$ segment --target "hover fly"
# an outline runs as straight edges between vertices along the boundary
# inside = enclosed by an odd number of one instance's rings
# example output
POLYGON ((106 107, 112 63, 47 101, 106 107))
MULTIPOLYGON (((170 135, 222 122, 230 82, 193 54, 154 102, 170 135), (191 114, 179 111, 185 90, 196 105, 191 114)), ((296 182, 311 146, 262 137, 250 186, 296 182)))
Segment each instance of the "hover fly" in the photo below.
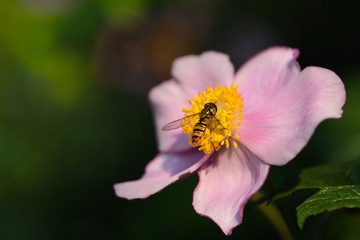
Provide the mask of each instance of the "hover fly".
POLYGON ((195 125, 193 129, 192 136, 192 145, 196 145, 202 137, 210 121, 215 120, 215 116, 217 111, 217 107, 215 103, 206 103, 201 111, 201 112, 191 115, 185 117, 171 122, 165 125, 162 129, 164 131, 168 131, 177 129, 184 125, 184 120, 186 119, 190 119, 194 117, 199 117, 198 121, 195 125))

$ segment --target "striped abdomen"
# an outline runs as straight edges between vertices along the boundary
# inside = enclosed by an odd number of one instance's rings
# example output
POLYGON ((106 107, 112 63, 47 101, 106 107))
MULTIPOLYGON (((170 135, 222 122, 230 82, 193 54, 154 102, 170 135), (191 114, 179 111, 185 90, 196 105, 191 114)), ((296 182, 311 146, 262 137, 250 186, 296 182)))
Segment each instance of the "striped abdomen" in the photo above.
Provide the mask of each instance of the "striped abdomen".
POLYGON ((192 135, 192 144, 195 145, 196 145, 203 135, 206 129, 207 125, 207 123, 206 118, 200 118, 198 123, 195 124, 192 135))

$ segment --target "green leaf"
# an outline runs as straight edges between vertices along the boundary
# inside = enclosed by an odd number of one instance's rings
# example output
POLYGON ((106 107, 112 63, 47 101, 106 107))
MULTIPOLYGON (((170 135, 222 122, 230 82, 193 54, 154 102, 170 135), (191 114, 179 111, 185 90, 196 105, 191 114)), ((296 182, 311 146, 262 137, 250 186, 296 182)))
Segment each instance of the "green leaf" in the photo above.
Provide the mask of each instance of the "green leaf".
POLYGON ((276 194, 272 200, 275 200, 293 195, 313 194, 297 207, 298 226, 302 229, 304 223, 309 216, 318 214, 325 211, 329 211, 344 208, 360 208, 360 161, 349 162, 318 166, 302 170, 299 176, 298 182, 294 187, 289 190, 276 194))
POLYGON ((360 208, 360 186, 352 185, 347 186, 331 187, 323 187, 316 193, 307 199, 301 204, 296 208, 297 212, 298 224, 301 229, 305 221, 308 217, 312 215, 316 215, 324 211, 328 211, 335 210, 341 208, 360 208))

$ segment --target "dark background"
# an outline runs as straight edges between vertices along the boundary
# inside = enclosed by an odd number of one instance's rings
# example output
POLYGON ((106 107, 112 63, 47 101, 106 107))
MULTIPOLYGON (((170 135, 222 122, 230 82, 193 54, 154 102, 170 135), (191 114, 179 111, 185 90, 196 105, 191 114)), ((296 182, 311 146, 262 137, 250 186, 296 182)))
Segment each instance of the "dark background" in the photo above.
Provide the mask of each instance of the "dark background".
MULTIPOLYGON (((346 84, 347 97, 343 118, 339 120, 328 120, 320 125, 307 147, 288 166, 272 167, 269 178, 277 189, 288 175, 295 174, 302 168, 324 163, 352 160, 360 156, 360 88, 359 49, 360 35, 359 4, 349 0, 337 1, 217 1, 96 0, 2 0, 0 4, 0 239, 227 239, 211 219, 198 216, 192 208, 192 193, 197 183, 197 175, 175 184, 148 199, 131 201, 116 198, 112 188, 114 183, 136 179, 142 175, 146 164, 157 152, 152 119, 147 99, 149 89, 162 81, 169 79, 171 63, 177 57, 188 54, 198 54, 206 50, 216 50, 229 54, 236 68, 253 55, 269 46, 284 45, 299 48, 301 53, 298 59, 302 67, 313 65, 328 68, 336 72, 346 84)), ((298 239, 356 239, 359 235, 360 213, 348 210, 325 213, 308 219, 302 232, 296 225, 295 207, 305 199, 293 197, 278 201, 291 230, 298 239)), ((279 239, 278 235, 255 205, 248 204, 245 210, 243 223, 235 229, 231 239, 279 239)))

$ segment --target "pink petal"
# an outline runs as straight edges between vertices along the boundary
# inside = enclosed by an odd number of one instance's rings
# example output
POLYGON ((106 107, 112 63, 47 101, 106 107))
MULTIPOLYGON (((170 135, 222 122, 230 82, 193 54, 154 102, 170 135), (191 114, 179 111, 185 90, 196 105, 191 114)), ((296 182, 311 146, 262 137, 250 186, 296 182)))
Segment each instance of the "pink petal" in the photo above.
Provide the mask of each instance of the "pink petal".
POLYGON ((305 146, 318 124, 322 121, 328 118, 340 118, 342 114, 342 107, 345 102, 345 91, 344 86, 340 78, 333 72, 329 70, 317 67, 308 67, 301 72, 295 80, 290 82, 270 101, 261 108, 251 114, 245 114, 237 134, 241 137, 239 141, 249 148, 252 152, 268 164, 277 165, 281 165, 285 164, 289 161, 305 146))
POLYGON ((202 152, 195 150, 182 153, 171 154, 161 153, 156 156, 147 166, 144 174, 141 179, 138 180, 121 183, 114 185, 115 192, 118 197, 130 199, 128 200, 139 198, 145 198, 159 191, 174 182, 187 176, 195 171, 209 158, 210 154, 204 155, 202 152))
POLYGON ((190 94, 187 98, 190 99, 190 95, 194 96, 197 96, 198 91, 199 92, 205 91, 205 87, 210 86, 215 87, 217 82, 221 85, 230 85, 233 80, 234 74, 234 68, 227 55, 220 53, 212 51, 208 51, 198 56, 192 55, 181 57, 175 60, 172 67, 172 76, 182 84, 187 90, 190 94))
POLYGON ((253 194, 259 190, 266 178, 269 170, 269 165, 265 164, 245 147, 240 145, 236 148, 232 146, 229 149, 223 148, 214 154, 198 171, 200 181, 194 192, 193 206, 197 213, 208 217, 217 223, 226 235, 231 235, 232 229, 241 223, 244 205, 253 194))
POLYGON ((150 91, 149 97, 153 110, 155 125, 156 133, 158 141, 158 147, 160 152, 179 152, 187 150, 192 148, 188 143, 189 135, 185 135, 182 131, 182 127, 176 130, 170 131, 162 131, 161 129, 165 124, 183 117, 184 113, 182 112, 182 108, 189 106, 187 95, 179 85, 178 83, 172 80, 161 83, 150 91))
POLYGON ((260 107, 268 101, 286 84, 297 76, 300 71, 296 58, 299 54, 299 50, 285 47, 272 47, 260 53, 252 58, 242 66, 236 74, 234 83, 239 85, 238 89, 244 98, 244 106, 243 113, 249 113, 260 107))

